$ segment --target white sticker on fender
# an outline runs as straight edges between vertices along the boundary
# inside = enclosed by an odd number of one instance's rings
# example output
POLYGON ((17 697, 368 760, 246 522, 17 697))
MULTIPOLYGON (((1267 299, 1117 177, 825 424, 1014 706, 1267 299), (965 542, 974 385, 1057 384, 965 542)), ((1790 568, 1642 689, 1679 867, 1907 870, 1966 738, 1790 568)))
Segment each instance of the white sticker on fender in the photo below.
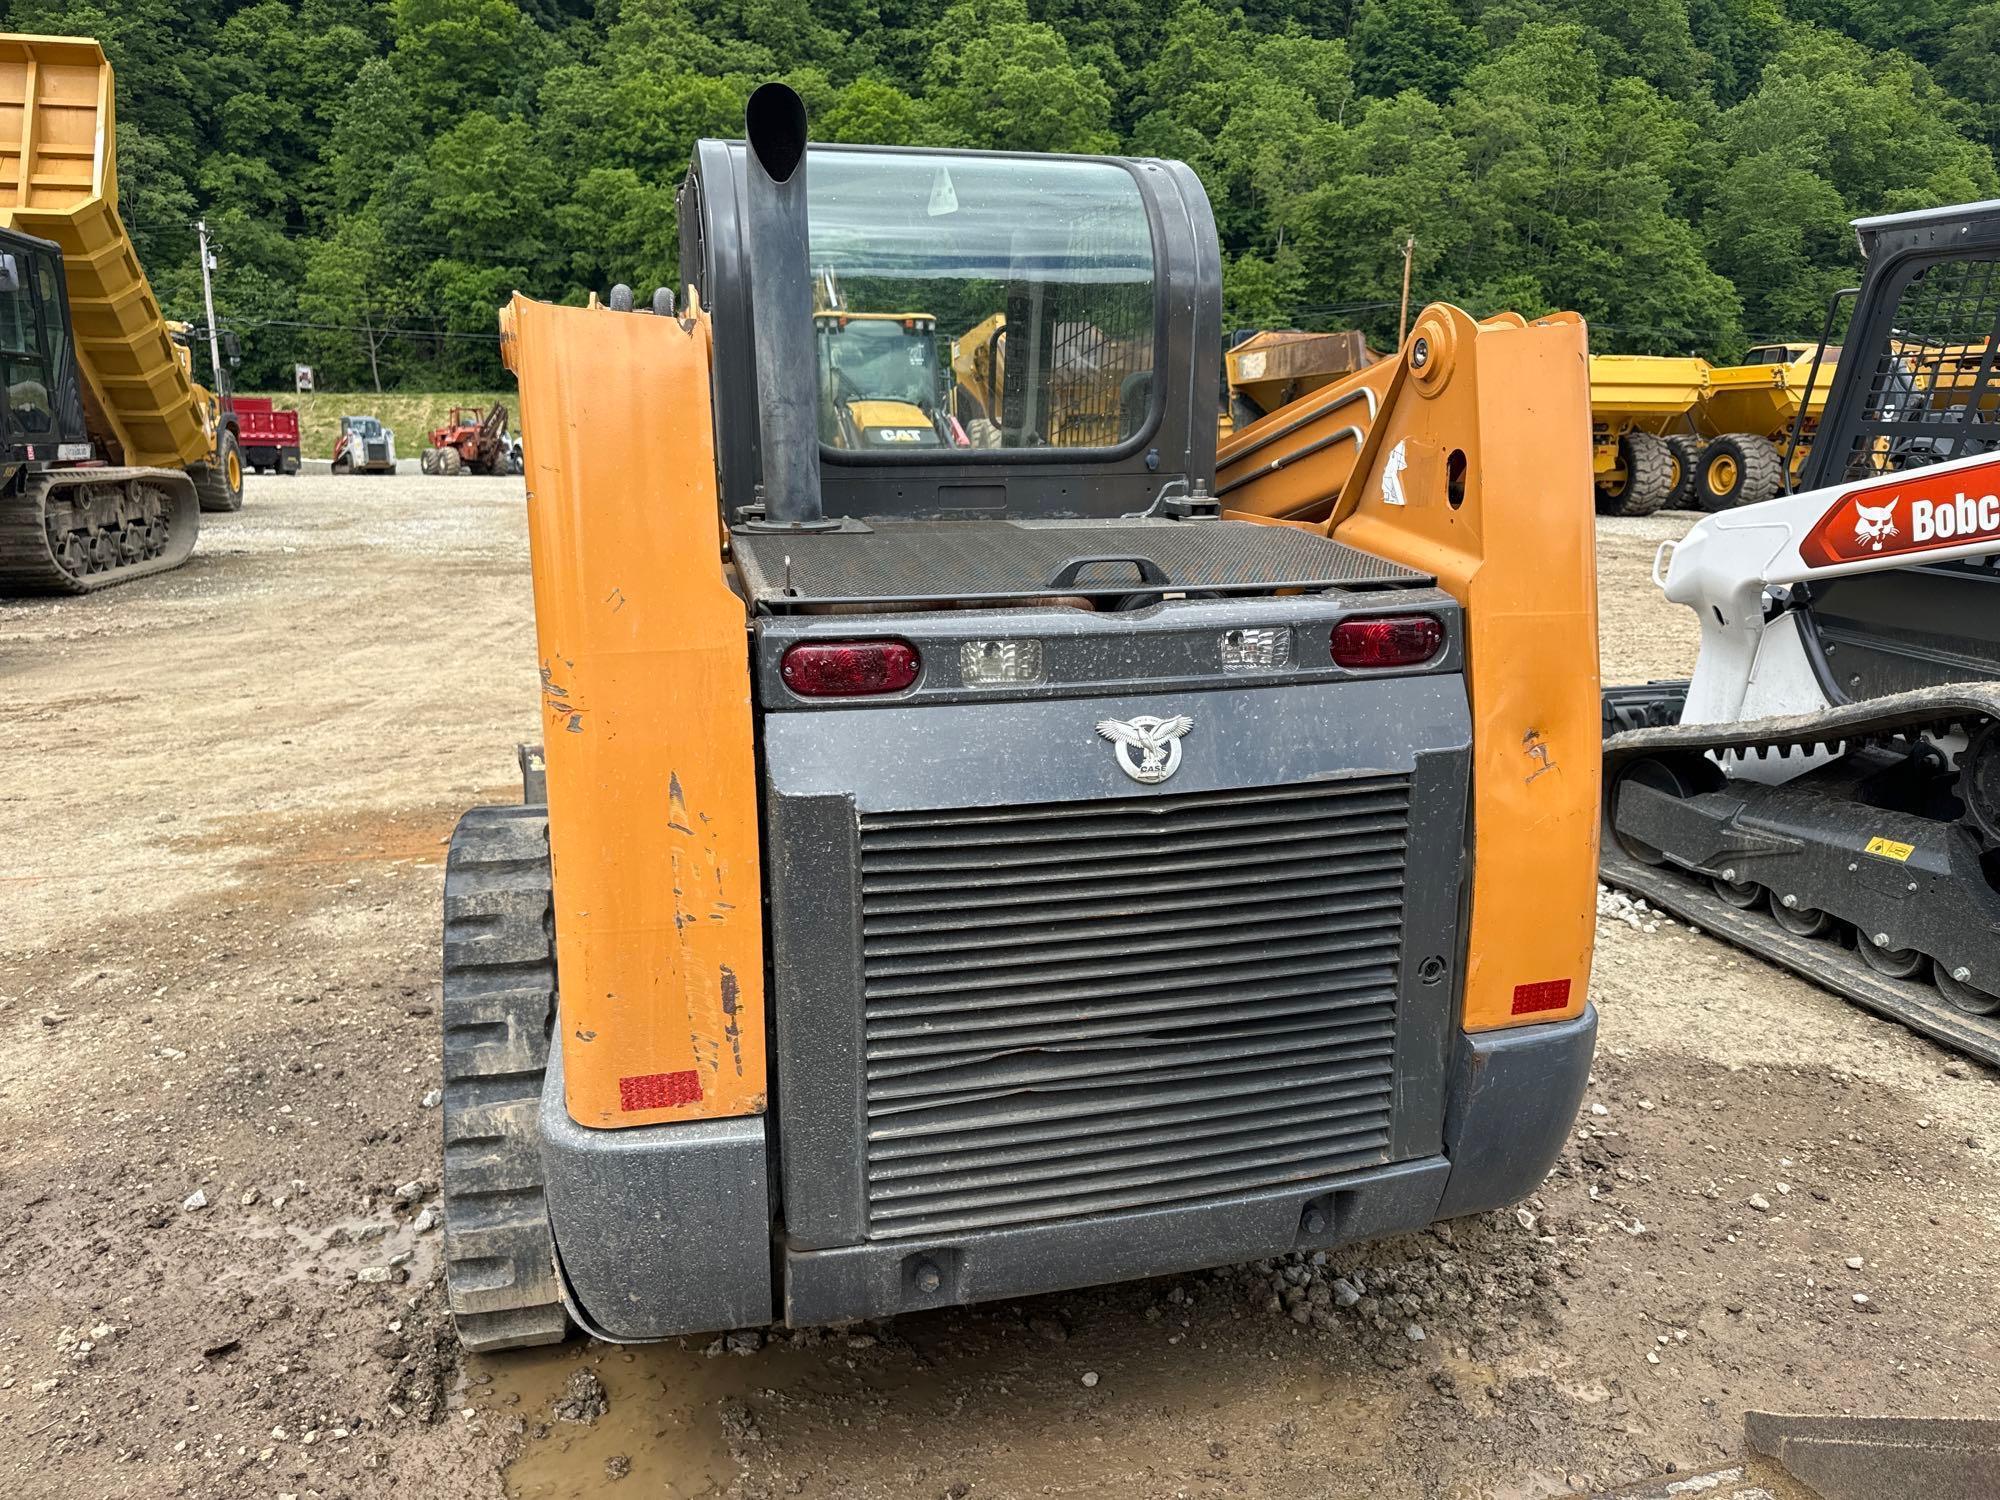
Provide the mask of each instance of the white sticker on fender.
POLYGON ((1407 504, 1401 477, 1407 465, 1406 440, 1398 442, 1390 452, 1385 462, 1381 483, 1381 494, 1383 502, 1388 505, 1403 506, 1407 504))

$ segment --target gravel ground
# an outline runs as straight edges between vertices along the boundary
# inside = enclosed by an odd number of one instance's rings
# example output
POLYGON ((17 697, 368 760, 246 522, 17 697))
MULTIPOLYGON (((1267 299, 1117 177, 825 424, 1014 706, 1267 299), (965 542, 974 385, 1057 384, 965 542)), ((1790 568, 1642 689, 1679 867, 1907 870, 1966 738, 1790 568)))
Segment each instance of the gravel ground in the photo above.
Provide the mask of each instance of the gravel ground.
MULTIPOLYGON (((1738 1456, 1745 1408, 2000 1415, 1993 1285, 2000 1268, 1993 1076, 1681 926, 1603 920, 1593 987, 1604 1025, 1589 1105, 1556 1172, 1527 1206, 1309 1262, 1263 1264, 844 1330, 460 1360, 437 1285, 437 911, 443 839, 465 805, 515 796, 511 744, 535 733, 535 675, 519 480, 259 479, 241 516, 211 518, 195 562, 174 575, 84 600, 0 605, 10 776, 0 798, 0 1115, 11 1148, 0 1162, 0 1491, 12 1496, 1001 1496, 1386 1494, 1458 1498, 1587 1492, 1738 1456)), ((1654 546, 1691 518, 1603 523, 1603 662, 1607 681, 1686 672, 1693 626, 1644 582, 1654 546)))

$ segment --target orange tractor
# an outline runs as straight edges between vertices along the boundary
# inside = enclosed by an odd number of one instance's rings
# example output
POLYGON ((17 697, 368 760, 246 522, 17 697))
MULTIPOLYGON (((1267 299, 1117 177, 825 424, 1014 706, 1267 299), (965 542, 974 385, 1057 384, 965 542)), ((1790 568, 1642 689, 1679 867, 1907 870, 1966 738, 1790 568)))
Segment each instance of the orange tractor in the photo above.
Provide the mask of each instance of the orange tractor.
POLYGON ((488 475, 501 475, 519 471, 514 466, 514 446, 509 439, 509 414, 505 403, 496 403, 489 409, 452 407, 447 423, 431 432, 419 462, 424 474, 454 475, 465 472, 488 475))

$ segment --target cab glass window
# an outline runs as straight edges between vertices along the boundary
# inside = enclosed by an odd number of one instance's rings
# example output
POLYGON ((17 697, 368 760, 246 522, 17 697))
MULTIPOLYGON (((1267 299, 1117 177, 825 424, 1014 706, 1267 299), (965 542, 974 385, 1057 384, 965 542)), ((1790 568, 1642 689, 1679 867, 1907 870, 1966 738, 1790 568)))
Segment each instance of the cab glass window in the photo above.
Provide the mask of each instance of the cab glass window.
POLYGON ((17 252, 10 255, 11 268, 0 280, 0 378, 5 380, 8 424, 15 435, 28 439, 54 435, 55 427, 45 354, 38 324, 31 258, 17 252))
POLYGON ((1157 293, 1151 236, 1143 199, 1129 171, 1110 163, 815 150, 809 168, 810 248, 815 291, 814 328, 821 442, 834 452, 891 452, 1098 449, 1115 447, 1142 432, 1151 413, 1157 293))

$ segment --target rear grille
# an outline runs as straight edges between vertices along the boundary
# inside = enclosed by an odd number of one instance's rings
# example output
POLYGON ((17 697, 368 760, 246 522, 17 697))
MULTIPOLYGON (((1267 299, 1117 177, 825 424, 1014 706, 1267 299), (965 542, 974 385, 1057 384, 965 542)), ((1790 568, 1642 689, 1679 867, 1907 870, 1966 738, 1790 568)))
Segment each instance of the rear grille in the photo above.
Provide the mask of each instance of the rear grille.
POLYGON ((1410 782, 1399 776, 1227 792, 992 809, 864 815, 861 827, 869 1235, 875 1239, 945 1234, 1141 1209, 1330 1178, 1388 1159, 1410 782))

